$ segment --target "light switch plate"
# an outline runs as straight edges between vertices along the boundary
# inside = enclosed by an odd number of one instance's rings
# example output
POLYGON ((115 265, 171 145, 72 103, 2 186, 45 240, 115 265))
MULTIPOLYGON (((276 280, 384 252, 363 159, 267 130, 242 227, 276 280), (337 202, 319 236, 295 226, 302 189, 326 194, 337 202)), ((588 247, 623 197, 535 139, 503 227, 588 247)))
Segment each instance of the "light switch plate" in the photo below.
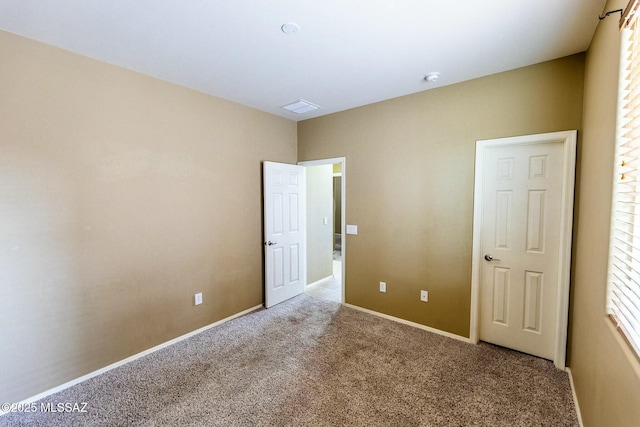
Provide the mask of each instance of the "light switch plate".
POLYGON ((346 225, 346 234, 358 235, 358 226, 356 225, 346 225))
POLYGON ((195 305, 199 305, 202 304, 202 293, 199 293, 195 294, 195 305))

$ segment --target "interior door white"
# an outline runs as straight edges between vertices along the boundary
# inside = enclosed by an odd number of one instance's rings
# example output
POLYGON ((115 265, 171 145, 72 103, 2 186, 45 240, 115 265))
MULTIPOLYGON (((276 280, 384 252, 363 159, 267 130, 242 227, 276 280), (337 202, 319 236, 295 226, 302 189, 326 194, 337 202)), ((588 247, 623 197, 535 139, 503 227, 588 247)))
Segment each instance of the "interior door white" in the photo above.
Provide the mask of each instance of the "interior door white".
POLYGON ((562 197, 563 187, 563 142, 555 140, 513 145, 486 147, 484 151, 481 234, 480 287, 480 339, 554 361, 558 315, 559 258, 561 243, 560 225, 563 217, 562 197))
POLYGON ((263 163, 264 201, 265 289, 265 307, 270 307, 304 292, 306 277, 306 197, 305 168, 297 165, 268 162, 263 163))

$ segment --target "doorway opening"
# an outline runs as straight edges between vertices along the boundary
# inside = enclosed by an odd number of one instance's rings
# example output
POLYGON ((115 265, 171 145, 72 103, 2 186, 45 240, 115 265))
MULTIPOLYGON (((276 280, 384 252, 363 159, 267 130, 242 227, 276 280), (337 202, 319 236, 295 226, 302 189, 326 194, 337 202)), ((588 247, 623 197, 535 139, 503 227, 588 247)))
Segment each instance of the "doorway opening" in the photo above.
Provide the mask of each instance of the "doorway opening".
POLYGON ((300 162, 299 165, 306 167, 307 183, 307 285, 304 291, 310 295, 327 300, 344 303, 345 299, 345 254, 346 250, 344 237, 345 211, 345 157, 312 161, 300 162))

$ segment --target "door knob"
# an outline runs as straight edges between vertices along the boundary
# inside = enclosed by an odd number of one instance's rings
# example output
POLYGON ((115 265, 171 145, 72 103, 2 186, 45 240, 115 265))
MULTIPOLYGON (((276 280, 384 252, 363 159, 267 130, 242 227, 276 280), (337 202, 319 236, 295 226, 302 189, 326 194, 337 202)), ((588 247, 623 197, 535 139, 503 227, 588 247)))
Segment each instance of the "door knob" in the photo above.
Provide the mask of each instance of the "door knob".
POLYGON ((493 256, 489 254, 485 254, 484 259, 487 261, 500 261, 500 259, 496 259, 492 257, 493 256))
POLYGON ((277 244, 276 242, 269 241, 265 243, 266 245, 271 246, 277 244))

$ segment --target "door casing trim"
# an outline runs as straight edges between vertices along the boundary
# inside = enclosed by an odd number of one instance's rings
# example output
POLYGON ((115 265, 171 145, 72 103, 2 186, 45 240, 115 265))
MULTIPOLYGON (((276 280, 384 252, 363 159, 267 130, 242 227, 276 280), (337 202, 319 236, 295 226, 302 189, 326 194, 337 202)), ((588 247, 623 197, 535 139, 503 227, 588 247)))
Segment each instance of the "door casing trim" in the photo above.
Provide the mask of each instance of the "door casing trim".
POLYGON ((472 261, 470 326, 470 341, 477 344, 479 340, 479 306, 481 251, 482 197, 483 199, 482 180, 484 172, 484 150, 490 147, 511 146, 541 143, 563 142, 563 161, 560 236, 560 241, 558 271, 558 288, 557 321, 555 334, 554 357, 553 361, 556 368, 565 370, 568 332, 570 277, 574 198, 577 136, 577 130, 566 131, 504 138, 476 141, 474 193, 472 261))

